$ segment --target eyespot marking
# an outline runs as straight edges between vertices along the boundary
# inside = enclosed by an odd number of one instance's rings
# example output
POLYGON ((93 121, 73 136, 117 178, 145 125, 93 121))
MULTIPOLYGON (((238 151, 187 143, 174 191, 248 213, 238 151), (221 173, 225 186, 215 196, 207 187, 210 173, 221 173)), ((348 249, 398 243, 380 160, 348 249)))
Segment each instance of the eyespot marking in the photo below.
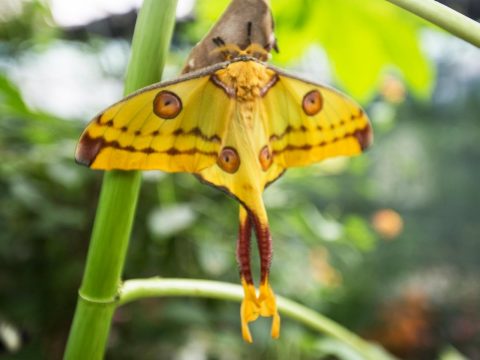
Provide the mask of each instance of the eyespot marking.
POLYGON ((305 113, 309 116, 313 116, 317 114, 322 110, 323 106, 323 98, 319 91, 317 90, 312 90, 305 95, 303 99, 302 106, 305 113))
POLYGON ((264 171, 266 171, 269 169, 273 162, 273 156, 268 146, 266 144, 261 150, 259 154, 259 159, 261 166, 264 171))
POLYGON ((153 112, 159 117, 165 119, 172 119, 178 116, 178 115, 182 110, 182 103, 180 99, 177 95, 170 91, 162 90, 155 97, 153 103, 153 112))
POLYGON ((223 170, 231 174, 235 173, 238 169, 240 165, 240 158, 237 152, 234 148, 230 147, 226 147, 222 149, 222 150, 217 160, 217 165, 223 170))

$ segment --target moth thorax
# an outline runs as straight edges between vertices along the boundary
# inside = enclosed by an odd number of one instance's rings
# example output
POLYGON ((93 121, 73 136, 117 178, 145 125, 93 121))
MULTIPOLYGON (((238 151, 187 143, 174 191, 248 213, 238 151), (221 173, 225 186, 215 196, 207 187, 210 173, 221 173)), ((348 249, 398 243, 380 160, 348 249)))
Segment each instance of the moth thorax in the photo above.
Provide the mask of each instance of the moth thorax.
POLYGON ((237 89, 236 93, 236 97, 239 102, 247 102, 249 103, 260 96, 260 89, 257 87, 252 87, 239 86, 237 89))

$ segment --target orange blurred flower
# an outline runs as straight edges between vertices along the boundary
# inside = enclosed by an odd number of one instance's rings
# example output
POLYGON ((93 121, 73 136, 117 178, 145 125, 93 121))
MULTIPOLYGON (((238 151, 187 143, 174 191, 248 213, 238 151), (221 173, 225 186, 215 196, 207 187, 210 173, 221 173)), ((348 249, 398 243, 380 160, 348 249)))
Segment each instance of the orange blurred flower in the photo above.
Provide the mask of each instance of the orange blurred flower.
POLYGON ((373 215, 372 220, 372 225, 374 229, 378 234, 384 238, 389 240, 393 239, 399 235, 403 230, 404 225, 403 220, 399 213, 391 209, 383 209, 378 211, 373 215))
POLYGON ((338 271, 334 268, 333 268, 329 262, 329 257, 328 250, 323 247, 317 247, 310 252, 310 264, 311 268, 312 276, 315 280, 324 285, 332 287, 340 285, 342 281, 342 278, 338 271))
POLYGON ((405 99, 406 95, 406 90, 405 86, 401 80, 394 76, 388 74, 384 76, 383 82, 380 88, 380 92, 386 101, 391 103, 396 104, 402 103, 405 99))

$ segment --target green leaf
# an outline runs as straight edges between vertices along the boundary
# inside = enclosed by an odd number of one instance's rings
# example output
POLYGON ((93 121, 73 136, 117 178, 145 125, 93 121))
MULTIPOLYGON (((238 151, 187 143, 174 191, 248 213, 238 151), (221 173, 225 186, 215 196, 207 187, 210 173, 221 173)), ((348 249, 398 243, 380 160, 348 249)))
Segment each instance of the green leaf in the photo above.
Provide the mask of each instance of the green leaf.
POLYGON ((440 353, 439 360, 465 360, 468 359, 457 350, 453 347, 447 347, 441 354, 440 353))
POLYGON ((347 217, 344 223, 344 228, 347 239, 355 244, 360 250, 367 251, 371 250, 374 246, 376 241, 376 237, 375 237, 366 221, 361 217, 353 215, 347 217))

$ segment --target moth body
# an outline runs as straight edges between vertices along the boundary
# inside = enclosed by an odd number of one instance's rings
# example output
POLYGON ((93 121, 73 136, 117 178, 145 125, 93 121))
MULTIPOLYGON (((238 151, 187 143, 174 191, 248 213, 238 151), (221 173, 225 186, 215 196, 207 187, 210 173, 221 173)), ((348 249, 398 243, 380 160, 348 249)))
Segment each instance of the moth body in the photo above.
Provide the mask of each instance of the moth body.
POLYGON ((262 198, 262 191, 291 167, 304 166, 335 156, 349 156, 359 154, 372 143, 372 133, 368 117, 356 103, 334 89, 289 75, 241 52, 238 58, 184 75, 173 81, 153 85, 138 91, 103 111, 92 120, 80 138, 75 157, 77 162, 95 169, 110 170, 160 170, 170 172, 191 172, 202 181, 226 192, 240 203, 240 224, 237 248, 237 256, 245 297, 241 306, 242 335, 247 342, 252 340, 247 324, 261 316, 272 317, 272 337, 279 337, 280 322, 274 294, 269 284, 269 271, 272 254, 272 244, 267 215, 262 198), (260 278, 258 295, 255 288, 250 266, 250 241, 253 230, 256 236, 260 258, 260 278))

